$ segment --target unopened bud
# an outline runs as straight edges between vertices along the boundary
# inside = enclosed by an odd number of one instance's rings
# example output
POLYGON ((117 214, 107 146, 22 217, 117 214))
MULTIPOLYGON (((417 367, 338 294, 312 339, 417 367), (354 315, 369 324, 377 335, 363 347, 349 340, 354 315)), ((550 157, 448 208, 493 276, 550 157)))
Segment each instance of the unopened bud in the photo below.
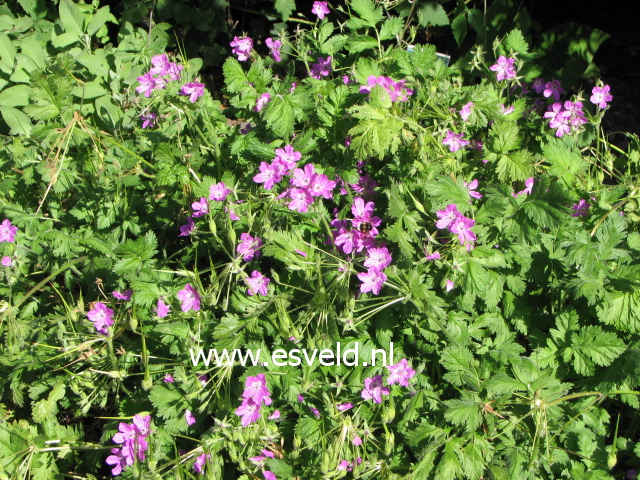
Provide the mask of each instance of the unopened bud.
POLYGON ((615 452, 610 452, 607 459, 607 464, 609 468, 609 469, 613 469, 617 463, 617 456, 615 452))

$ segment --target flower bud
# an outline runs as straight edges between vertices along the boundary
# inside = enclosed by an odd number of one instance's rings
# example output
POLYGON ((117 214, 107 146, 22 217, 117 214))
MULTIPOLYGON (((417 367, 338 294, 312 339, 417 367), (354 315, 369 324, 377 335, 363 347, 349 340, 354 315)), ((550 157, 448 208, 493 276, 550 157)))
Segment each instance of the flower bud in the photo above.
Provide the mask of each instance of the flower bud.
POLYGON ((607 464, 609 468, 609 469, 613 469, 614 467, 617 463, 617 456, 615 451, 613 451, 609 453, 607 460, 607 464))
POLYGON ((385 436, 385 450, 384 452, 386 456, 390 456, 392 453, 394 448, 395 442, 395 437, 393 432, 389 431, 385 436))

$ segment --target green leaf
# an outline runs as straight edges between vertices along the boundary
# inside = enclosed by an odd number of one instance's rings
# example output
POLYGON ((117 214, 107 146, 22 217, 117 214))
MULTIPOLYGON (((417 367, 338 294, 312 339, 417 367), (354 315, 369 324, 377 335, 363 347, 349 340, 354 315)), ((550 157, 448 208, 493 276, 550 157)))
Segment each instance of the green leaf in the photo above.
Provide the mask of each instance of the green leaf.
POLYGON ((223 66, 223 72, 227 89, 232 93, 238 93, 247 89, 248 80, 241 64, 234 57, 228 57, 223 66))
POLYGON ((464 13, 462 13, 452 20, 452 32, 457 43, 459 48, 460 47, 466 35, 468 26, 467 15, 464 13))
POLYGON ((274 0, 274 6, 275 10, 280 14, 283 21, 290 17, 292 13, 296 8, 295 0, 274 0))
POLYGON ((0 107, 0 114, 11 130, 10 133, 14 135, 29 135, 31 131, 32 127, 31 121, 27 115, 13 107, 8 106, 4 107, 0 107))
POLYGON ((593 375, 594 371, 594 365, 606 367, 610 365, 613 361, 626 350, 624 341, 612 332, 607 332, 597 325, 584 326, 577 332, 572 333, 570 342, 562 351, 563 361, 571 363, 578 374, 589 376, 593 375))
POLYGON ((417 11, 418 21, 421 26, 426 27, 429 25, 440 26, 450 24, 449 19, 443 7, 434 1, 426 1, 428 2, 423 2, 417 11))
POLYGON ((349 39, 347 47, 350 53, 359 53, 368 49, 374 49, 378 47, 377 39, 364 35, 355 35, 349 39))
POLYGON ((381 27, 379 35, 381 40, 387 40, 392 39, 401 32, 404 26, 403 22, 400 18, 396 17, 392 17, 384 21, 381 27))
POLYGON ((523 181, 531 177, 533 170, 533 166, 532 155, 526 150, 521 150, 508 154, 504 154, 499 157, 498 164, 496 169, 499 177, 502 181, 523 181))
POLYGON ((13 72, 13 66, 15 61, 16 55, 16 49, 11 40, 4 32, 0 32, 0 62, 8 66, 13 72))
POLYGON ((12 107, 25 106, 29 105, 29 98, 31 90, 30 86, 22 85, 17 85, 6 89, 0 92, 0 104, 6 107, 12 107))
POLYGON ((528 54, 528 45, 523 36, 521 31, 517 29, 513 29, 505 38, 503 45, 510 53, 511 51, 523 54, 528 54))
POLYGON ((456 426, 466 426, 468 431, 476 429, 482 422, 482 415, 481 415, 479 402, 470 400, 463 400, 453 399, 444 402, 446 409, 444 413, 445 418, 456 426))
POLYGON ((59 6, 59 18, 63 25, 66 32, 81 36, 84 32, 83 28, 84 16, 72 0, 61 0, 59 6))
POLYGON ((267 122, 267 126, 273 131, 276 136, 283 138, 289 138, 294 129, 294 109, 291 103, 291 99, 289 96, 279 95, 275 95, 267 105, 264 111, 264 118, 267 122))
POLYGON ((117 23, 117 19, 111 14, 109 6, 104 6, 96 11, 88 25, 86 30, 89 35, 95 35, 106 22, 117 23))
POLYGON ((573 188, 577 173, 587 170, 589 164, 585 159, 561 139, 554 139, 543 146, 543 153, 546 159, 551 166, 549 170, 550 174, 561 178, 568 188, 573 188))
POLYGON ((508 121, 495 121, 490 130, 490 135, 489 150, 496 153, 506 154, 520 146, 521 139, 519 130, 516 124, 508 121))
POLYGON ((375 4, 370 0, 352 0, 349 4, 350 6, 367 25, 365 26, 374 27, 383 20, 384 17, 381 8, 375 6, 375 4))

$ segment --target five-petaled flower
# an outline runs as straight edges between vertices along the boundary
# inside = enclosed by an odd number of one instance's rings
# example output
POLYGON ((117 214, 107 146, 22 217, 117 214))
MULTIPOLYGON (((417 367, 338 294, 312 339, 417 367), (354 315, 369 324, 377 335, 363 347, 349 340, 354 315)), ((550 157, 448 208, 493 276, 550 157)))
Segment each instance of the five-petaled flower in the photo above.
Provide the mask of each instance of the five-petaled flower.
POLYGON ((377 375, 375 376, 366 378, 364 382, 364 388, 361 393, 361 396, 364 400, 373 399, 374 403, 382 404, 382 395, 390 395, 390 389, 383 386, 383 382, 382 375, 377 375))
POLYGON ((449 146, 450 152, 455 152, 459 150, 469 144, 469 141, 463 139, 463 134, 456 134, 450 130, 447 130, 447 133, 445 137, 442 142, 445 145, 449 146))
POLYGON ((314 1, 312 9, 312 13, 314 13, 321 21, 328 13, 329 15, 330 11, 328 7, 328 2, 326 1, 314 1))
POLYGON ((186 284, 184 288, 178 292, 177 297, 181 302, 181 308, 183 312, 187 312, 191 310, 200 311, 200 296, 196 290, 190 284, 186 284))
POLYGON ((256 269, 252 273, 251 277, 246 278, 245 282, 249 287, 247 291, 250 296, 252 296, 256 294, 260 294, 267 297, 268 291, 268 284, 270 283, 270 279, 260 273, 256 269))
POLYGON ((239 61, 245 61, 249 59, 251 51, 253 47, 253 40, 249 37, 239 37, 235 36, 233 41, 229 44, 232 48, 232 54, 236 55, 239 61))
POLYGON ((271 57, 277 62, 281 62, 281 54, 280 50, 283 43, 279 40, 274 40, 268 37, 265 42, 266 46, 269 48, 271 57))
POLYGON ((113 325, 114 321, 113 319, 114 311, 101 302, 96 302, 93 309, 88 312, 87 315, 90 321, 94 322, 95 327, 98 333, 105 335, 108 333, 107 328, 112 325, 113 325))
POLYGON ((204 453, 199 456, 198 457, 194 463, 193 468, 194 471, 199 474, 203 473, 206 462, 211 456, 210 454, 206 454, 204 453))
POLYGON ((498 59, 496 64, 492 65, 490 68, 491 71, 498 72, 496 77, 498 81, 506 80, 516 77, 516 73, 514 68, 514 64, 515 60, 511 58, 507 58, 501 55, 498 59))
POLYGON ((11 242, 9 243, 15 242, 15 236, 17 232, 18 228, 12 225, 9 219, 5 219, 0 226, 0 242, 11 242))
POLYGON ((407 387, 409 380, 414 377, 416 372, 409 366, 406 357, 394 365, 390 366, 386 366, 390 373, 387 379, 387 384, 392 385, 396 383, 400 384, 402 386, 407 387))
POLYGON ((608 103, 612 101, 613 97, 610 93, 610 85, 605 85, 602 87, 593 87, 592 91, 592 95, 590 98, 591 103, 596 104, 599 108, 603 109, 607 107, 608 103))
POLYGON ((243 261, 249 261, 260 256, 260 249, 262 246, 262 240, 257 237, 253 237, 248 233, 242 233, 241 236, 241 240, 237 247, 236 251, 243 256, 243 261))
POLYGON ((575 211, 574 212, 571 216, 571 217, 575 217, 586 216, 587 212, 591 205, 586 200, 582 199, 580 199, 578 203, 573 205, 571 208, 575 211))
POLYGON ((210 196, 209 194, 209 199, 216 201, 224 201, 231 192, 227 187, 223 181, 218 183, 210 186, 209 190, 210 196))
POLYGON ((197 82, 191 82, 184 85, 180 90, 179 94, 185 96, 189 96, 190 103, 195 103, 198 98, 204 94, 204 84, 197 82))

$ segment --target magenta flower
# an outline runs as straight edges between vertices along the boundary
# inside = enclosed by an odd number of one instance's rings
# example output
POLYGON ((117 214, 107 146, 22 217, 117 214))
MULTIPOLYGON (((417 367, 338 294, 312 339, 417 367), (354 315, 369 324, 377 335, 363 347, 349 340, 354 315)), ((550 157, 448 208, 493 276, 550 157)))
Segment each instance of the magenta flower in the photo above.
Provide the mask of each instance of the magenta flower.
POLYGON ((475 220, 469 218, 462 215, 460 215, 453 223, 450 227, 450 231, 455 234, 457 234, 461 245, 466 245, 468 252, 472 246, 476 239, 476 235, 471 229, 475 224, 475 220))
POLYGON ((441 229, 445 229, 449 228, 452 223, 461 215, 457 208, 455 204, 449 204, 444 210, 440 210, 436 212, 437 217, 441 220, 436 221, 436 228, 441 229))
POLYGON ((174 377, 170 374, 166 374, 163 378, 163 382, 168 383, 174 383, 174 377))
POLYGON ((185 420, 188 426, 191 426, 195 424, 196 423, 196 419, 192 412, 191 411, 187 409, 186 411, 185 409, 185 420))
POLYGON ((193 468, 193 469, 196 473, 201 474, 203 473, 204 467, 207 461, 211 456, 210 454, 206 454, 204 453, 199 456, 198 457, 194 463, 193 468))
POLYGON ((570 133, 569 117, 571 116, 571 112, 563 109, 563 104, 560 102, 556 102, 548 107, 548 111, 544 113, 544 118, 550 118, 549 127, 556 129, 556 136, 561 137, 565 134, 570 133))
POLYGON ((545 80, 542 78, 537 78, 532 82, 531 86, 534 91, 539 94, 543 92, 545 88, 546 84, 545 80))
POLYGON ((571 207, 575 212, 571 215, 571 217, 575 217, 586 216, 587 212, 591 205, 583 199, 580 199, 579 203, 575 204, 571 207))
POLYGON ((262 373, 255 376, 250 376, 246 378, 244 391, 242 395, 245 398, 251 398, 255 403, 259 405, 263 403, 270 406, 272 402, 270 397, 270 393, 266 385, 266 379, 265 374, 262 373))
POLYGON ((392 257, 386 247, 382 246, 380 247, 368 248, 366 258, 363 265, 369 269, 376 269, 380 271, 387 267, 392 261, 392 257))
POLYGON ((266 480, 277 480, 277 477, 273 472, 266 470, 262 472, 265 479, 266 480))
POLYGON ((429 255, 426 255, 426 259, 429 260, 436 260, 441 258, 441 254, 439 252, 435 252, 429 255))
POLYGON ((347 470, 350 466, 352 464, 346 460, 342 460, 338 465, 336 469, 339 471, 343 471, 347 470))
POLYGON ((326 15, 330 13, 330 11, 328 7, 328 2, 326 1, 314 1, 312 9, 312 13, 316 15, 321 21, 325 16, 326 15))
POLYGON ((10 220, 6 219, 0 224, 0 242, 8 242, 12 243, 15 242, 15 236, 17 232, 18 228, 11 224, 10 220))
POLYGON ((309 406, 310 409, 313 414, 318 418, 320 418, 321 415, 318 409, 312 406, 309 406))
POLYGON ((166 54, 157 55, 151 58, 151 62, 153 66, 150 70, 150 75, 158 75, 162 76, 167 74, 169 69, 170 63, 166 54))
POLYGON ((260 173, 254 176, 253 180, 257 183, 263 183, 265 190, 271 190, 275 184, 281 181, 282 177, 279 168, 278 164, 268 164, 265 162, 261 162, 259 169, 260 173))
POLYGON ((209 191, 210 195, 209 194, 209 199, 216 201, 224 201, 231 192, 227 187, 224 182, 220 182, 216 184, 209 187, 209 191))
POLYGON ((170 306, 164 303, 163 299, 159 299, 157 303, 156 309, 156 313, 159 318, 165 318, 168 314, 170 310, 170 306))
POLYGON ((475 191, 478 186, 478 181, 479 180, 475 179, 468 183, 464 182, 464 186, 467 187, 470 196, 476 199, 481 199, 482 195, 476 191, 475 191))
POLYGON ((322 196, 327 199, 331 199, 333 195, 333 191, 337 184, 337 182, 329 179, 325 174, 315 174, 308 188, 308 192, 314 197, 322 196))
POLYGON ((361 86, 358 93, 370 93, 371 89, 377 85, 385 89, 392 102, 403 101, 407 101, 409 96, 413 94, 413 90, 405 86, 406 80, 394 81, 391 77, 379 76, 378 77, 372 75, 368 77, 366 86, 361 86))
POLYGON ((181 74, 179 73, 183 70, 184 66, 173 62, 171 62, 168 67, 166 74, 168 74, 171 80, 175 81, 180 80, 181 74))
POLYGON ((304 169, 296 168, 293 173, 293 177, 290 182, 297 187, 305 189, 309 186, 312 181, 315 174, 315 170, 313 164, 309 164, 305 165, 304 169))
POLYGON ((302 212, 307 212, 309 207, 313 202, 313 198, 306 189, 298 188, 291 188, 289 193, 292 200, 288 205, 288 208, 293 211, 302 212))
POLYGON ((612 101, 613 97, 610 93, 610 85, 605 85, 602 87, 593 87, 592 91, 592 95, 590 98, 590 102, 596 105, 601 109, 606 108, 608 103, 612 101))
POLYGON ((195 224, 193 220, 193 217, 189 216, 187 219, 187 223, 179 227, 181 234, 180 232, 179 236, 187 236, 191 234, 195 229, 195 224))
POLYGON ((178 292, 177 297, 181 302, 181 309, 183 312, 187 312, 191 310, 198 311, 200 310, 200 297, 198 293, 190 284, 186 284, 184 288, 178 292))
POLYGON ((469 102, 463 106, 459 113, 461 117, 465 123, 468 119, 471 113, 471 107, 475 106, 474 105, 473 102, 469 102))
POLYGON ((362 445, 363 442, 361 437, 356 434, 354 434, 352 439, 352 443, 354 446, 358 446, 362 445))
POLYGON ((387 379, 387 384, 392 385, 396 383, 400 384, 402 386, 407 387, 410 379, 414 377, 416 373, 408 364, 406 358, 400 361, 396 364, 391 366, 386 366, 390 373, 387 379))
POLYGON ((262 246, 262 240, 257 237, 253 237, 248 233, 242 233, 241 236, 241 240, 236 249, 237 253, 242 254, 244 261, 249 261, 260 256, 260 249, 262 246))
POLYGON ((145 129, 147 128, 151 128, 155 127, 155 119, 157 118, 157 114, 151 112, 147 114, 141 114, 139 118, 142 122, 142 124, 141 128, 145 129))
POLYGON ((179 94, 185 96, 189 96, 190 103, 195 103, 198 98, 204 94, 204 84, 197 82, 192 82, 184 85, 180 90, 179 94))
POLYGON ((455 152, 459 150, 465 146, 469 144, 469 141, 463 139, 463 134, 456 134, 448 129, 444 140, 441 142, 445 145, 449 146, 450 152, 455 152))
POLYGON ((279 410, 275 410, 268 418, 270 420, 274 420, 279 419, 281 415, 279 410))
POLYGON ((491 71, 497 72, 497 77, 496 77, 498 81, 507 80, 516 76, 514 65, 515 59, 507 58, 501 55, 498 59, 496 64, 492 65, 490 68, 491 71))
POLYGON ((269 48, 271 57, 277 62, 281 62, 281 54, 280 50, 283 43, 279 40, 274 40, 268 37, 265 42, 266 46, 269 48))
POLYGON ((112 292, 112 296, 117 299, 119 300, 128 301, 132 298, 133 291, 129 289, 123 292, 115 291, 112 292))
POLYGON ((254 109, 255 112, 260 112, 264 106, 265 105, 270 101, 271 97, 269 93, 265 92, 260 96, 256 102, 254 109))
POLYGON ((374 269, 370 269, 366 272, 358 273, 358 278, 362 283, 360 286, 360 293, 372 292, 374 295, 378 295, 383 284, 387 279, 386 275, 381 271, 374 269))
POLYGON ((241 423, 243 426, 247 426, 251 423, 255 422, 259 419, 260 415, 260 404, 258 404, 251 398, 245 398, 240 406, 235 411, 236 415, 242 416, 241 423))
POLYGON ((245 61, 249 59, 251 51, 253 47, 253 40, 249 37, 239 37, 235 36, 233 41, 229 44, 232 48, 232 54, 237 55, 239 61, 245 61))
POLYGON ((276 155, 273 161, 273 165, 278 164, 282 169, 282 173, 289 172, 295 168, 296 164, 301 158, 302 154, 299 152, 294 150, 291 145, 286 145, 283 150, 279 148, 274 151, 276 155))
POLYGON ((382 395, 389 395, 391 390, 387 387, 383 387, 382 382, 382 375, 377 375, 373 377, 366 378, 364 382, 364 388, 361 393, 361 397, 365 400, 373 399, 374 403, 378 404, 382 403, 382 395))
POLYGON ((554 80, 549 82, 545 85, 545 89, 543 91, 543 97, 549 97, 553 95, 554 100, 557 101, 559 100, 561 95, 565 92, 561 85, 560 80, 554 80))
MULTIPOLYGON (((332 57, 330 56, 326 58, 320 57, 318 58, 318 62, 311 67, 311 74, 312 78, 319 79, 323 76, 328 76, 332 70, 331 65, 332 57)), ((320 1, 316 3, 321 3, 320 1)))
POLYGON ((448 292, 452 290, 454 287, 454 282, 449 279, 447 279, 446 282, 445 290, 448 292))
POLYGON ((205 387, 208 381, 208 376, 205 374, 198 376, 198 380, 200 381, 202 387, 205 387))
POLYGON ((193 217, 196 218, 201 217, 208 213, 208 203, 206 197, 201 197, 199 201, 195 202, 193 202, 191 207, 194 212, 193 217))
POLYGON ((150 97, 153 90, 157 87, 157 83, 155 78, 153 77, 151 73, 145 73, 145 74, 137 78, 137 80, 141 85, 135 88, 138 93, 142 93, 148 98, 150 97))
POLYGON ((150 429, 151 417, 148 415, 144 417, 135 414, 132 424, 126 424, 122 422, 119 425, 119 431, 111 438, 114 442, 122 445, 119 453, 112 451, 115 455, 107 459, 107 463, 110 464, 121 466, 121 457, 125 459, 125 466, 133 465, 136 458, 140 461, 145 461, 145 452, 148 448, 148 443, 145 438, 150 434, 150 429))
POLYGON ((13 259, 9 256, 3 256, 1 262, 2 266, 7 267, 9 267, 13 265, 13 259))
POLYGON ((507 115, 511 113, 515 110, 515 107, 512 105, 508 107, 508 108, 503 105, 505 104, 500 104, 500 110, 502 115, 507 115))
POLYGON ((342 412, 350 409, 353 408, 353 404, 351 403, 346 402, 341 404, 340 404, 335 407, 339 410, 338 411, 342 412))
POLYGON ((246 278, 245 283, 250 287, 247 291, 250 296, 252 296, 255 294, 260 294, 267 297, 268 291, 268 285, 271 280, 256 270, 254 270, 251 277, 246 278))
POLYGON ((114 311, 101 302, 96 302, 93 309, 88 312, 87 315, 90 321, 93 322, 98 333, 105 335, 108 333, 107 328, 112 325, 113 325, 114 321, 113 319, 114 311))
POLYGON ((123 454, 121 449, 117 448, 112 448, 111 451, 112 455, 108 456, 105 461, 109 465, 113 465, 112 472, 111 472, 113 476, 120 475, 126 468, 128 464, 127 461, 128 459, 123 454))

